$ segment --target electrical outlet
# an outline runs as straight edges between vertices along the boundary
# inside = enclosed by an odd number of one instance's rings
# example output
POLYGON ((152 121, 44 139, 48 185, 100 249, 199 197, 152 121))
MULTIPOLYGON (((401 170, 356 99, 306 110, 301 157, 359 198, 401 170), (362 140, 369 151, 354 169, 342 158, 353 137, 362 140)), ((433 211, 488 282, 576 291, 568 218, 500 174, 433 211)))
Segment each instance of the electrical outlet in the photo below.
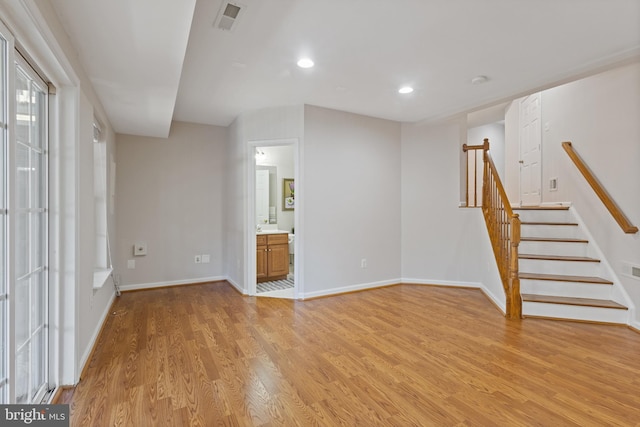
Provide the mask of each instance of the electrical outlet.
POLYGON ((197 264, 201 263, 202 261, 201 255, 195 255, 194 262, 197 264))
POLYGON ((364 259, 361 259, 361 268, 363 269, 367 268, 367 262, 366 258, 362 258, 364 259))
POLYGON ((136 242, 134 245, 133 251, 133 255, 136 256, 143 256, 147 255, 147 243, 145 242, 136 242))
POLYGON ((209 263, 211 262, 211 258, 210 254, 203 254, 201 259, 202 263, 209 263))

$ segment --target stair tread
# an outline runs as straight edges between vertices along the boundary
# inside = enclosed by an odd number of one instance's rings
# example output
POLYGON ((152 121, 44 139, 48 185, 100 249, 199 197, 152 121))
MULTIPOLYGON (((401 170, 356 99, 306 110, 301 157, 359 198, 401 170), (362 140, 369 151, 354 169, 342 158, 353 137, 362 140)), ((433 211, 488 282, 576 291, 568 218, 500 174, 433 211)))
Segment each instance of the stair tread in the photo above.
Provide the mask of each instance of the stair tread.
POLYGON ((568 297, 543 295, 529 294, 522 294, 523 301, 530 302, 534 302, 558 304, 576 305, 579 306, 596 307, 620 309, 628 309, 628 308, 614 301, 597 299, 584 298, 568 297))
POLYGON ((559 242, 582 243, 588 243, 588 240, 583 239, 571 238, 566 238, 544 237, 521 237, 520 241, 528 241, 551 242, 559 242))
POLYGON ((567 206, 563 206, 560 205, 556 206, 524 206, 512 207, 512 210, 567 210, 570 208, 567 206))
POLYGON ((598 259, 588 257, 576 256, 548 255, 532 254, 524 254, 520 253, 518 257, 520 259, 548 260, 557 261, 566 261, 589 262, 593 262, 598 263, 601 261, 598 259))
POLYGON ((566 222, 535 222, 523 221, 522 220, 521 225, 541 225, 548 226, 546 225, 553 226, 578 226, 578 223, 566 222))
POLYGON ((519 272, 519 279, 538 280, 563 281, 568 282, 591 283, 612 285, 614 283, 609 280, 598 277, 565 275, 551 274, 530 273, 524 272, 519 272))

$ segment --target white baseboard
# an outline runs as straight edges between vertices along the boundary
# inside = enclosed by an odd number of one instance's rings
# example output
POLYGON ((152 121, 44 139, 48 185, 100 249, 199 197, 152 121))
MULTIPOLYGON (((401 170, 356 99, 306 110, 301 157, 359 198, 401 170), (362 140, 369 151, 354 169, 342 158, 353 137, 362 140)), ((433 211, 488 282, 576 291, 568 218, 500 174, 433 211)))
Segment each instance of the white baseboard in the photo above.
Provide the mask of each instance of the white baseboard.
POLYGON ((123 285, 119 286, 121 291, 126 291, 146 289, 150 289, 162 287, 175 286, 196 284, 210 282, 229 280, 226 276, 212 276, 214 277, 209 277, 189 279, 179 280, 137 284, 123 285))
POLYGON ((76 378, 74 378, 74 383, 77 383, 79 379, 79 376, 83 371, 90 355, 91 355, 101 330, 106 320, 114 301, 116 297, 115 290, 114 290, 101 316, 82 356, 79 362, 78 369, 76 372, 76 378))
POLYGON ((402 283, 399 279, 390 279, 392 280, 387 280, 353 285, 328 289, 319 291, 307 292, 300 295, 298 299, 307 299, 320 297, 334 295, 351 292, 393 285, 402 283))
MULTIPOLYGON (((545 207, 558 207, 556 206, 570 207, 572 206, 572 202, 564 202, 558 201, 560 202, 542 202, 538 205, 534 205, 536 206, 545 207)), ((519 208, 529 206, 527 205, 523 205, 520 203, 513 203, 511 204, 512 208, 519 208)))
POLYGON ((488 290, 488 288, 487 288, 483 285, 480 289, 490 300, 502 313, 504 315, 506 312, 506 300, 504 295, 503 295, 499 298, 488 290))
POLYGON ((243 295, 248 295, 248 293, 238 284, 233 280, 228 277, 226 277, 225 280, 237 290, 237 291, 243 295))
POLYGON ((552 207, 557 206, 570 207, 572 206, 572 202, 564 202, 558 201, 560 202, 546 202, 540 203, 540 206, 543 207, 552 207))
POLYGON ((445 280, 431 280, 408 278, 403 278, 400 283, 405 284, 430 285, 450 287, 456 287, 475 288, 480 289, 503 314, 506 312, 506 302, 503 296, 498 297, 488 290, 489 289, 480 282, 447 281, 445 280))
POLYGON ((457 281, 437 280, 425 279, 405 278, 400 279, 400 283, 405 284, 431 285, 440 286, 460 287, 477 288, 481 288, 484 286, 479 282, 469 282, 457 281))

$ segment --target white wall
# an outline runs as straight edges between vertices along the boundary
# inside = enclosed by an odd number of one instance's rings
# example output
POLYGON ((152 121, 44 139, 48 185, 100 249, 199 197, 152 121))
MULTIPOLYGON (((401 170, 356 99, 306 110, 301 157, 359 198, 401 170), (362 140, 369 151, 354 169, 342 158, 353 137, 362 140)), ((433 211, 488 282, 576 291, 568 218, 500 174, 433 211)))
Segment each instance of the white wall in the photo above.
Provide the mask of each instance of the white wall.
MULTIPOLYGON (((638 166, 640 156, 640 63, 633 63, 542 92, 542 201, 546 203, 553 202, 571 202, 589 229, 598 245, 616 272, 618 278, 636 306, 640 308, 640 281, 624 276, 623 261, 640 265, 640 236, 625 234, 617 224, 563 150, 561 145, 562 141, 571 141, 576 150, 633 224, 640 227, 640 170, 638 166), (549 191, 549 180, 553 177, 558 177, 558 191, 549 191)), ((513 141, 508 141, 507 147, 515 152, 517 145, 517 113, 507 115, 507 128, 511 130, 513 141)), ((509 163, 507 174, 514 180, 518 178, 517 163, 509 163)), ((640 326, 639 314, 635 312, 635 327, 640 326)), ((511 109, 517 109, 517 99, 511 109)), ((507 188, 515 188, 512 182, 507 188)))
MULTIPOLYGON (((114 153, 115 145, 111 126, 64 30, 48 1, 25 0, 18 2, 1 2, 0 15, 28 55, 56 88, 56 95, 50 97, 50 189, 50 297, 51 301, 50 328, 57 337, 50 348, 52 385, 72 384, 77 381, 84 362, 114 297, 114 287, 107 286, 97 291, 92 291, 94 259, 89 259, 84 251, 95 249, 95 243, 92 220, 93 210, 88 201, 93 201, 93 188, 87 185, 93 178, 93 159, 86 156, 86 149, 92 149, 92 125, 94 115, 102 122, 109 157, 114 153), (91 219, 83 217, 91 210, 91 219)), ((111 230, 115 229, 114 215, 108 214, 107 220, 111 230)))
MULTIPOLYGON (((249 177, 255 184, 255 178, 248 175, 254 173, 254 148, 249 144, 271 144, 275 141, 290 140, 297 140, 299 145, 297 161, 300 165, 301 148, 304 132, 303 105, 293 105, 255 110, 244 113, 237 118, 230 127, 229 136, 229 147, 227 156, 229 185, 224 196, 226 220, 225 241, 227 258, 225 268, 228 279, 232 285, 242 293, 249 293, 249 272, 255 269, 255 224, 249 225, 249 212, 255 209, 255 202, 251 200, 248 191, 249 177)), ((304 181, 302 172, 299 172, 296 188, 299 192, 296 197, 298 205, 304 198, 304 181)), ((302 228, 296 230, 296 239, 302 239, 304 235, 302 228)), ((302 206, 297 206, 294 215, 298 215, 303 210, 302 206)))
POLYGON ((520 110, 519 112, 520 98, 510 103, 507 107, 505 113, 505 162, 504 187, 508 198, 512 204, 520 204, 520 184, 519 169, 520 151, 519 142, 520 110))
MULTIPOLYGON (((490 154, 493 161, 502 180, 504 180, 505 150, 505 128, 503 122, 497 122, 474 127, 467 129, 467 138, 466 143, 469 145, 482 145, 485 138, 488 138, 490 143, 490 154)), ((477 205, 482 205, 482 191, 483 171, 484 163, 482 150, 469 151, 469 174, 468 181, 469 202, 472 206, 477 200, 477 205), (474 184, 476 192, 474 199, 473 197, 474 184), (476 176, 474 181, 473 175, 474 171, 476 176)), ((462 167, 466 169, 466 164, 462 167)))
MULTIPOLYGON (((640 266, 640 234, 630 235, 623 232, 567 156, 561 146, 561 141, 571 141, 576 150, 633 224, 640 227, 640 64, 636 63, 542 92, 542 122, 545 129, 543 133, 543 202, 571 201, 588 227, 614 269, 628 294, 632 297, 636 307, 640 307, 640 280, 624 277, 621 263, 625 261, 640 266), (558 177, 558 192, 549 192, 548 182, 551 177, 558 177)), ((640 326, 640 314, 636 310, 635 317, 636 326, 640 326)))
POLYGON ((402 124, 402 181, 401 185, 402 205, 401 231, 402 241, 402 281, 407 283, 442 284, 456 286, 481 287, 504 311, 505 303, 504 293, 493 255, 481 209, 458 208, 459 182, 459 158, 462 145, 466 140, 466 122, 463 120, 436 125, 402 124))
POLYGON ((284 106, 260 109, 246 112, 241 115, 242 119, 244 139, 245 143, 250 141, 281 140, 295 138, 301 138, 304 132, 303 115, 303 105, 292 105, 290 106, 284 106))
POLYGON ((484 138, 488 138, 490 143, 490 153, 496 167, 501 178, 504 177, 505 163, 505 127, 503 123, 499 123, 497 122, 471 128, 467 130, 467 145, 482 145, 484 138))
POLYGON ((294 226, 294 210, 283 210, 283 179, 288 178, 294 178, 295 172, 295 167, 294 160, 295 150, 293 145, 285 145, 283 146, 271 146, 261 147, 261 151, 265 153, 265 158, 256 163, 261 165, 270 166, 274 166, 277 168, 275 189, 271 189, 276 192, 276 199, 275 203, 278 229, 290 232, 294 226))
POLYGON ((224 214, 223 203, 226 169, 227 129, 222 127, 173 122, 168 139, 123 135, 117 135, 117 177, 116 192, 117 196, 116 213, 118 225, 116 269, 121 278, 122 288, 127 289, 224 278, 223 245, 224 214), (135 257, 132 252, 133 244, 138 241, 147 242, 148 255, 135 257), (212 262, 198 264, 194 263, 194 256, 209 253, 212 262), (135 269, 127 268, 128 260, 135 260, 135 269))
POLYGON ((304 111, 304 156, 302 164, 305 178, 304 197, 304 238, 299 242, 304 249, 304 296, 308 297, 389 283, 397 283, 400 276, 400 123, 306 105, 304 111), (361 268, 362 258, 367 259, 367 268, 361 268))
MULTIPOLYGON (((248 219, 250 210, 255 209, 255 203, 249 199, 249 172, 253 173, 254 149, 249 143, 295 139, 301 142, 304 132, 302 104, 249 111, 242 114, 230 125, 226 162, 228 166, 227 173, 228 184, 225 190, 225 226, 224 234, 225 256, 224 270, 230 283, 242 293, 249 293, 249 273, 251 265, 255 265, 255 226, 249 227, 248 219)), ((304 181, 299 179, 295 186, 302 190, 304 181)), ((296 161, 300 164, 301 149, 299 149, 296 161)), ((303 234, 296 229, 297 238, 301 238, 303 234)))
MULTIPOLYGON (((114 289, 112 281, 108 280, 101 289, 93 289, 93 276, 95 265, 96 240, 95 217, 93 135, 93 124, 95 113, 93 106, 83 91, 80 95, 78 130, 79 139, 77 156, 79 164, 78 175, 78 238, 77 269, 78 285, 77 289, 78 313, 80 321, 77 326, 78 342, 78 367, 81 368, 86 362, 101 326, 102 322, 114 296, 114 289)), ((115 146, 115 136, 107 126, 103 131, 107 150, 107 161, 113 154, 115 146)), ((109 232, 115 231, 115 218, 108 206, 107 213, 109 232)), ((107 175, 107 186, 111 180, 107 175)), ((111 173, 107 168, 107 174, 111 173)))
POLYGON ((225 251, 224 262, 224 270, 229 282, 241 292, 246 292, 246 236, 247 232, 246 227, 248 211, 247 188, 247 164, 248 148, 244 142, 244 121, 242 117, 238 117, 229 128, 229 138, 226 151, 227 181, 224 191, 224 240, 225 251))

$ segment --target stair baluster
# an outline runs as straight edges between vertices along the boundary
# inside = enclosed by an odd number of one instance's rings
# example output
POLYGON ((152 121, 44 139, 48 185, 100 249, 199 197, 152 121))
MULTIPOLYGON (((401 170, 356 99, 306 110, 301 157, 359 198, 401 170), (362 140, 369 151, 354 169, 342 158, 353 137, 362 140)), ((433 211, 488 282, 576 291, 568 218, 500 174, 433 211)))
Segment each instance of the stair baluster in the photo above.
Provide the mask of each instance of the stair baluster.
POLYGON ((518 214, 514 214, 495 166, 489 152, 489 140, 484 138, 483 149, 484 168, 483 175, 482 209, 498 267, 506 297, 506 317, 513 318, 522 318, 522 300, 520 292, 520 282, 518 274, 518 248, 520 241, 520 220, 518 214))

